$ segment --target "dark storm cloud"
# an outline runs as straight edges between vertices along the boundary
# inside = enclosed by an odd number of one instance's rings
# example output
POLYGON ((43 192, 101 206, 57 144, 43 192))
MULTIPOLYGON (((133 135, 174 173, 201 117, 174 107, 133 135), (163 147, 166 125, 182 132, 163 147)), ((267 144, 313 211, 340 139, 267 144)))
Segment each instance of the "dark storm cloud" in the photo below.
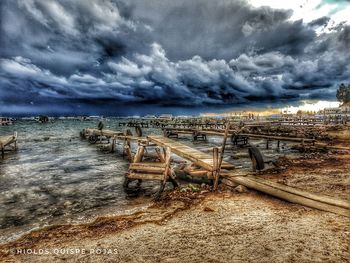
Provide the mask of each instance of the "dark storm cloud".
POLYGON ((291 10, 275 10, 268 7, 255 8, 240 0, 233 1, 225 0, 218 1, 198 0, 160 1, 154 0, 150 1, 134 0, 135 7, 134 12, 135 18, 145 22, 153 29, 152 33, 157 42, 162 45, 167 52, 170 59, 186 59, 193 56, 198 55, 206 59, 231 59, 243 52, 247 52, 278 48, 291 52, 298 52, 303 50, 293 50, 294 44, 290 43, 294 38, 300 40, 300 45, 304 45, 311 41, 314 35, 313 31, 303 26, 299 23, 285 23, 292 14, 291 10))
POLYGON ((327 26, 328 22, 329 24, 330 18, 325 16, 323 17, 321 17, 310 22, 308 25, 312 27, 318 27, 323 26, 323 27, 327 26))
POLYGON ((290 21, 292 10, 276 10, 268 7, 254 8, 244 1, 224 0, 217 1, 201 0, 151 0, 147 1, 83 0, 79 1, 63 0, 1 0, 0 79, 0 112, 10 109, 17 112, 26 109, 53 110, 58 113, 60 104, 63 112, 104 112, 125 114, 126 105, 143 108, 182 107, 188 112, 190 107, 228 107, 234 105, 250 105, 258 102, 279 103, 284 100, 319 99, 333 99, 335 86, 340 82, 349 80, 350 73, 349 60, 350 27, 343 23, 332 27, 330 31, 322 30, 329 24, 329 17, 322 17, 307 24, 302 21, 290 21), (148 104, 157 106, 143 107, 148 104))

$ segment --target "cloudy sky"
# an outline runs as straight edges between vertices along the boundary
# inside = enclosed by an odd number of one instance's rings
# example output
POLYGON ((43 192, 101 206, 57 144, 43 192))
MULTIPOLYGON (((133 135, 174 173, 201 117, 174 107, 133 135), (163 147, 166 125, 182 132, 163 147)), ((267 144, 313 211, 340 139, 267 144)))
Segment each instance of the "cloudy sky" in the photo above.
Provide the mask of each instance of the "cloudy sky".
POLYGON ((350 0, 296 0, 292 1, 250 0, 80 0, 0 0, 0 114, 89 114, 122 115, 165 113, 184 114, 233 110, 243 108, 283 107, 287 104, 294 105, 306 100, 317 100, 334 101, 338 83, 350 81, 350 0))

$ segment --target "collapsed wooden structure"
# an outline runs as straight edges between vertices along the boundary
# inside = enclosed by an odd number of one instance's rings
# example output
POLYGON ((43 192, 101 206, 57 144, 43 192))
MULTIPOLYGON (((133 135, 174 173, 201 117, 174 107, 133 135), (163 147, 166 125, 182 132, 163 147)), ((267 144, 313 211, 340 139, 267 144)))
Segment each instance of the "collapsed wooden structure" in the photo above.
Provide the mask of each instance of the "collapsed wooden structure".
POLYGON ((17 149, 17 132, 13 132, 15 133, 12 135, 4 136, 0 136, 0 144, 1 156, 3 160, 6 152, 4 151, 11 150, 13 151, 17 149))
MULTIPOLYGON (((298 137, 284 136, 279 136, 260 134, 247 133, 239 132, 236 130, 229 130, 228 133, 231 139, 231 142, 235 145, 247 145, 250 139, 262 139, 266 140, 266 149, 269 149, 270 141, 277 141, 277 148, 281 147, 280 146, 280 142, 282 141, 299 143, 302 145, 308 144, 315 145, 316 140, 314 139, 298 137)), ((206 140, 208 136, 212 135, 213 136, 224 136, 224 130, 196 129, 189 128, 187 129, 165 128, 163 131, 165 137, 172 138, 178 138, 179 134, 191 135, 194 141, 202 140, 206 140)))
POLYGON ((100 143, 106 143, 110 145, 110 151, 114 153, 116 142, 117 140, 121 140, 124 142, 123 147, 123 154, 128 156, 130 162, 132 161, 131 142, 134 141, 138 143, 145 142, 147 139, 140 137, 142 136, 142 132, 140 128, 136 129, 138 136, 133 136, 130 130, 124 132, 120 131, 106 130, 105 129, 101 130, 100 129, 86 128, 88 129, 83 129, 80 133, 81 138, 87 139, 91 144, 100 143))
MULTIPOLYGON (((150 180, 159 182, 160 186, 156 196, 159 197, 168 181, 172 183, 176 188, 177 184, 172 167, 172 161, 171 156, 174 154, 192 163, 187 167, 186 172, 193 176, 205 176, 212 181, 214 191, 220 180, 224 183, 230 182, 236 186, 243 185, 247 187, 291 202, 326 211, 350 217, 350 205, 348 202, 329 197, 311 193, 281 184, 256 176, 249 175, 240 171, 232 164, 223 161, 223 154, 229 132, 228 127, 224 134, 224 142, 222 148, 214 147, 212 155, 205 153, 179 142, 164 136, 148 136, 137 140, 139 146, 135 155, 130 152, 130 162, 129 171, 125 177, 124 187, 128 188, 130 183, 135 180, 139 186, 144 181, 150 180), (158 157, 158 161, 149 162, 143 160, 144 154, 147 148, 153 148, 156 152, 158 157)), ((98 133, 95 129, 94 133, 113 136, 117 138, 125 139, 127 135, 123 135, 114 132, 98 131, 98 133)))

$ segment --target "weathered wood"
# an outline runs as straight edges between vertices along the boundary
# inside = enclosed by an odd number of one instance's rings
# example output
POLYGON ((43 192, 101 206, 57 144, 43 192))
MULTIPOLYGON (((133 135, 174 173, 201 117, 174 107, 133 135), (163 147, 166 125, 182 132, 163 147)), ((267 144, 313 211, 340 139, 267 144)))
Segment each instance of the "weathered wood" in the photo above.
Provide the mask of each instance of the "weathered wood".
POLYGON ((295 194, 318 201, 332 205, 334 205, 345 208, 350 209, 350 202, 333 198, 329 196, 321 195, 312 193, 299 189, 285 185, 276 182, 270 181, 267 180, 256 176, 252 177, 253 176, 249 176, 248 178, 276 188, 287 192, 295 194))
POLYGON ((163 181, 164 178, 163 174, 159 174, 143 173, 130 173, 126 176, 130 179, 150 180, 155 180, 164 182, 163 181))
POLYGON ((142 162, 138 163, 131 163, 130 166, 137 167, 135 166, 140 167, 150 167, 165 168, 166 166, 166 164, 165 163, 157 162, 142 162))
POLYGON ((238 135, 247 136, 251 138, 255 138, 271 140, 287 141, 294 142, 314 143, 315 141, 315 139, 311 139, 294 137, 278 136, 273 136, 257 134, 245 133, 241 133, 238 135))
POLYGON ((17 149, 17 132, 13 132, 15 133, 12 135, 4 136, 0 136, 0 146, 2 160, 3 158, 4 160, 5 152, 6 147, 10 147, 12 151, 17 149), (14 146, 11 145, 14 144, 14 146))
POLYGON ((139 171, 145 173, 158 173, 163 174, 163 173, 165 169, 165 165, 161 163, 161 166, 157 166, 156 163, 131 163, 129 167, 130 170, 134 170, 139 171))
POLYGON ((158 157, 162 163, 165 163, 165 159, 163 153, 162 155, 161 151, 159 147, 156 147, 155 150, 157 154, 158 157))
POLYGON ((111 152, 114 152, 115 150, 116 138, 114 135, 111 143, 111 152))
POLYGON ((213 168, 214 186, 214 191, 216 191, 218 187, 219 177, 220 177, 219 172, 220 163, 219 156, 219 149, 216 147, 214 147, 213 150, 213 168))
POLYGON ((214 170, 214 191, 216 191, 218 187, 219 178, 220 176, 220 172, 223 160, 226 144, 230 126, 230 122, 229 121, 226 125, 226 127, 223 141, 220 153, 220 156, 217 148, 214 148, 213 151, 213 160, 215 169, 214 170))
POLYGON ((84 129, 85 134, 90 135, 95 135, 102 136, 111 137, 119 135, 123 135, 123 132, 119 131, 108 130, 104 129, 102 130, 90 128, 85 128, 87 129, 84 129))
MULTIPOLYGON (((173 153, 179 156, 192 162, 198 166, 206 169, 209 171, 213 171, 213 159, 210 155, 197 150, 190 147, 181 143, 165 137, 161 136, 147 136, 148 140, 162 147, 169 147, 173 153)), ((234 165, 226 162, 222 162, 222 168, 229 169, 234 169, 234 165)))
POLYGON ((185 173, 186 173, 192 176, 207 176, 208 174, 208 170, 204 169, 198 169, 188 166, 187 166, 182 169, 185 173))
POLYGON ((223 161, 224 155, 225 150, 228 136, 229 134, 230 122, 228 122, 226 126, 226 128, 223 141, 222 146, 221 145, 220 157, 218 165, 218 172, 220 172, 223 161))
POLYGON ((126 145, 128 144, 124 145, 124 153, 127 155, 129 162, 133 162, 133 158, 134 160, 130 145, 126 145))
POLYGON ((114 138, 118 140, 127 140, 141 142, 147 142, 146 138, 139 137, 130 135, 131 134, 125 134, 125 133, 121 131, 105 130, 106 129, 100 130, 91 128, 87 128, 83 130, 82 133, 84 136, 86 138, 93 135, 94 136, 103 136, 107 138, 114 138))
POLYGON ((289 192, 281 185, 281 187, 277 188, 273 186, 261 182, 253 179, 249 177, 237 176, 233 173, 228 172, 221 175, 226 177, 226 179, 238 184, 243 185, 249 188, 257 190, 268 194, 288 201, 294 203, 307 206, 313 208, 338 214, 350 217, 350 211, 349 209, 330 204, 315 200, 293 193, 289 192))
POLYGON ((167 147, 165 153, 165 165, 164 174, 163 183, 165 184, 166 180, 167 181, 169 173, 170 173, 170 168, 171 152, 170 147, 167 147))
MULTIPOLYGON (((237 130, 232 130, 228 129, 228 135, 236 135, 245 136, 249 138, 266 139, 271 140, 288 141, 292 142, 309 143, 314 143, 316 139, 301 138, 297 137, 279 136, 274 136, 262 134, 244 133, 237 133, 237 130)), ((181 134, 186 134, 191 135, 195 132, 197 132, 203 134, 217 136, 225 136, 226 128, 225 130, 219 129, 212 130, 204 129, 185 129, 171 128, 167 128, 164 130, 168 130, 174 133, 181 134)), ((251 125, 245 125, 245 127, 249 127, 251 125)))
POLYGON ((136 163, 141 162, 144 154, 145 148, 145 146, 139 146, 136 154, 134 158, 134 163, 136 163))

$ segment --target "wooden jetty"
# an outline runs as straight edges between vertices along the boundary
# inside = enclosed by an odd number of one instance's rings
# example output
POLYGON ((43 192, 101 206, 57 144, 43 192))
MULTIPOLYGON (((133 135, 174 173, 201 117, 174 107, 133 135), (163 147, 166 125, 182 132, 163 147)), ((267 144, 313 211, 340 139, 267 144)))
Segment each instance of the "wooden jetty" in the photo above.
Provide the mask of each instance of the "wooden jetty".
POLYGON ((219 178, 218 169, 222 168, 228 170, 235 169, 234 165, 221 160, 220 161, 219 149, 214 147, 212 156, 190 147, 174 140, 161 136, 147 136, 147 144, 140 144, 136 153, 132 160, 132 162, 129 167, 129 172, 125 178, 124 187, 128 188, 130 182, 134 180, 138 180, 138 185, 140 185, 143 180, 153 180, 161 182, 157 196, 158 198, 164 189, 165 185, 168 180, 173 183, 174 186, 177 186, 171 166, 171 160, 170 158, 172 153, 177 155, 191 162, 192 164, 188 171, 192 176, 206 176, 217 185, 219 178), (157 145, 156 152, 158 156, 159 162, 142 162, 143 157, 146 147, 153 147, 157 145), (163 148, 163 154, 160 149, 163 148))
POLYGON ((2 159, 4 159, 5 151, 8 150, 16 150, 17 148, 17 132, 13 132, 15 133, 12 135, 4 136, 0 136, 0 145, 1 155, 2 159))
POLYGON ((96 140, 94 139, 100 140, 113 138, 112 139, 124 140, 141 141, 145 141, 146 139, 139 136, 133 136, 131 132, 125 131, 126 132, 119 131, 107 130, 103 129, 103 130, 88 128, 83 130, 81 133, 82 137, 89 138, 92 142, 96 140), (91 137, 95 137, 92 141, 91 137))
POLYGON ((88 128, 83 130, 83 133, 85 133, 85 136, 102 136, 111 137, 119 135, 123 135, 124 133, 120 131, 116 131, 105 129, 101 130, 92 128, 88 128))
POLYGON ((209 178, 215 178, 215 171, 218 177, 230 181, 237 185, 243 185, 249 188, 295 203, 345 216, 350 217, 350 206, 349 202, 326 196, 311 193, 281 184, 253 175, 248 176, 235 168, 232 164, 226 162, 222 162, 221 166, 219 165, 218 152, 218 148, 213 148, 213 156, 201 152, 188 146, 168 138, 160 136, 148 136, 147 138, 150 143, 166 148, 166 164, 162 163, 141 163, 143 153, 145 145, 141 151, 140 147, 135 157, 135 162, 129 166, 130 171, 139 170, 136 174, 133 172, 126 176, 130 179, 147 180, 158 180, 162 182, 160 191, 158 192, 158 196, 164 188, 165 183, 170 176, 166 176, 165 167, 167 172, 171 171, 171 166, 169 162, 169 155, 173 153, 185 159, 190 161, 205 171, 205 173, 195 173, 192 175, 202 175, 207 174, 209 178), (156 176, 155 171, 162 175, 156 176), (139 169, 143 170, 142 174, 139 169))
MULTIPOLYGON (((268 150, 270 141, 277 141, 278 147, 279 147, 281 141, 285 141, 292 142, 301 143, 302 145, 307 144, 313 144, 314 146, 316 140, 314 139, 298 137, 282 136, 277 136, 261 134, 247 133, 241 133, 236 130, 229 130, 228 133, 230 137, 231 135, 231 140, 233 144, 247 144, 249 139, 266 139, 266 147, 268 150)), ((193 140, 198 140, 198 136, 202 136, 199 138, 205 138, 210 135, 215 136, 224 136, 225 132, 224 130, 208 130, 204 129, 200 130, 191 128, 187 129, 165 128, 163 131, 165 136, 169 138, 178 138, 178 135, 181 134, 192 135, 193 140)))
MULTIPOLYGON (((206 176, 214 182, 214 188, 215 190, 220 178, 222 179, 222 183, 227 184, 228 181, 231 186, 243 185, 251 189, 259 191, 284 200, 313 208, 338 214, 345 216, 350 217, 350 206, 349 202, 330 197, 307 192, 259 177, 254 174, 243 173, 232 164, 222 161, 228 130, 226 129, 223 146, 220 150, 218 147, 213 148, 213 155, 207 154, 169 138, 161 136, 149 136, 138 141, 139 146, 135 155, 130 154, 130 161, 129 172, 125 177, 124 186, 127 190, 131 181, 137 181, 138 186, 145 180, 160 181, 160 186, 156 196, 159 198, 165 187, 167 181, 171 181, 175 188, 178 185, 171 165, 171 155, 175 154, 193 164, 185 171, 194 176, 206 176), (148 161, 144 162, 143 159, 146 147, 154 147, 158 156, 159 161, 150 162, 148 161)), ((121 135, 120 132, 113 132, 109 131, 106 133, 94 130, 95 133, 127 139, 127 135, 121 135)))
MULTIPOLYGON (((146 138, 138 136, 133 136, 130 130, 123 131, 116 131, 105 129, 85 128, 80 133, 81 138, 87 139, 91 144, 100 143, 106 143, 110 145, 110 151, 113 152, 115 151, 116 141, 119 140, 123 141, 123 156, 126 155, 131 163, 132 162, 133 156, 131 150, 131 142, 141 143, 145 143, 147 142, 146 138)), ((140 128, 136 129, 138 135, 142 135, 142 132, 140 128)))
MULTIPOLYGON (((151 142, 157 145, 165 148, 170 147, 171 152, 179 156, 192 162, 196 165, 202 168, 206 169, 210 172, 214 170, 213 156, 207 154, 176 141, 162 136, 148 136, 147 139, 151 142)), ((223 169, 235 169, 234 165, 223 161, 222 166, 223 169)))

